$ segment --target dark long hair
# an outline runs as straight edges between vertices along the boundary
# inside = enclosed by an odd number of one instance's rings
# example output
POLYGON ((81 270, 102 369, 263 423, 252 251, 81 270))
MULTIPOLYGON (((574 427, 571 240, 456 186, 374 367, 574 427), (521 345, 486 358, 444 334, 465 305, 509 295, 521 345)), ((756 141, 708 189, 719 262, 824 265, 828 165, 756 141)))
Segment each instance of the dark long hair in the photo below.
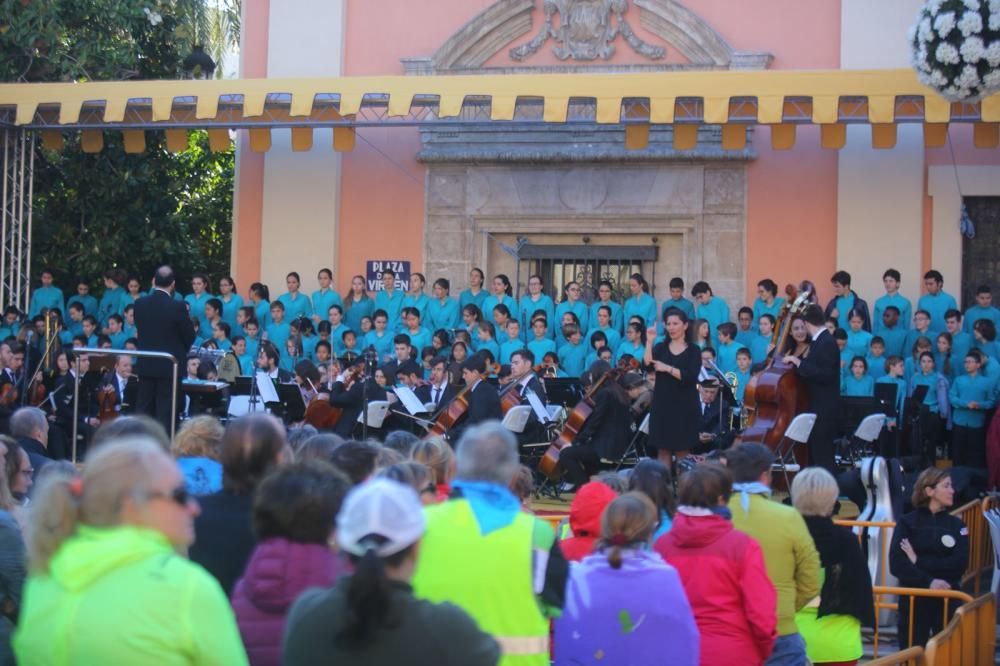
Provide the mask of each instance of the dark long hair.
MULTIPOLYGON (((363 646, 373 641, 378 629, 397 627, 401 620, 398 609, 393 609, 390 604, 391 584, 386 575, 386 567, 398 567, 412 553, 413 544, 403 550, 382 559, 371 549, 362 556, 350 555, 354 570, 347 587, 347 620, 335 639, 354 647, 363 646)), ((374 535, 367 538, 372 544, 377 545, 385 540, 374 535)))

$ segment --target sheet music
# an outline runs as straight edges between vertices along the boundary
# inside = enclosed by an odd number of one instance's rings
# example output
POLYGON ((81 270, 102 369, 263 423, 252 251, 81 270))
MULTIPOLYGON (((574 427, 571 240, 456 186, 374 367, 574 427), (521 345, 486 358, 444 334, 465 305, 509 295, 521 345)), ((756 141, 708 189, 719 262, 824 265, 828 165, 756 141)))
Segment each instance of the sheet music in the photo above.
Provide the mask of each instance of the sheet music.
POLYGON ((412 390, 408 387, 400 385, 395 387, 395 394, 406 409, 411 415, 416 415, 420 413, 426 413, 426 409, 421 401, 417 398, 412 390))
POLYGON ((256 372, 257 391, 264 403, 280 402, 280 398, 274 385, 266 373, 262 371, 256 372))
POLYGON ((540 423, 549 423, 551 419, 547 410, 533 390, 527 389, 524 396, 528 401, 540 423))

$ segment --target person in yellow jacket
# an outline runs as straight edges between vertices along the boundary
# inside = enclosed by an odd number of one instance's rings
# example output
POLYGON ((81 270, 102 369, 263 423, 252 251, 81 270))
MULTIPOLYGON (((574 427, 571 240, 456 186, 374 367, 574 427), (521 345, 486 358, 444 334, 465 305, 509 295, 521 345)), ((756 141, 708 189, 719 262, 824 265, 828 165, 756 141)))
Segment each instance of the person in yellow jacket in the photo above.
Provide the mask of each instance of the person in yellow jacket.
POLYGON ((496 421, 488 421, 465 430, 457 446, 456 473, 449 501, 426 508, 426 527, 412 583, 416 596, 434 602, 451 602, 464 609, 501 646, 500 666, 549 666, 549 617, 557 615, 564 602, 568 566, 550 528, 544 521, 520 510, 520 502, 507 488, 518 468, 517 442, 513 434, 496 421))
POLYGON ((82 478, 54 472, 38 487, 33 503, 28 547, 31 570, 24 590, 21 612, 13 643, 19 665, 126 664, 130 666, 211 665, 242 666, 247 659, 230 605, 218 583, 204 570, 181 555, 194 540, 193 519, 198 512, 197 502, 187 494, 179 468, 156 443, 143 437, 107 442, 89 456, 82 478))
POLYGON ((771 472, 774 456, 771 450, 759 444, 743 444, 726 451, 726 463, 734 478, 733 493, 728 505, 734 527, 755 539, 762 549, 768 574, 778 594, 777 614, 778 624, 778 637, 766 666, 797 666, 807 663, 805 643, 797 628, 794 615, 819 593, 821 584, 819 555, 803 518, 795 509, 770 499, 771 472))

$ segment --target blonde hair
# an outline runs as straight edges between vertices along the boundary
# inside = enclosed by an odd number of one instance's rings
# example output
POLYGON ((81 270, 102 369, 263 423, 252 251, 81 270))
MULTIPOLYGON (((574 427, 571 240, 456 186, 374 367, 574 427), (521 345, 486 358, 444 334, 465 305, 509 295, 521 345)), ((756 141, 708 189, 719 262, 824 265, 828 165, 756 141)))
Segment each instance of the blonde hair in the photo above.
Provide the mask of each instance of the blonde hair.
POLYGON ((438 485, 450 482, 454 472, 454 455, 449 444, 439 437, 433 437, 416 443, 411 450, 410 458, 427 466, 432 472, 434 479, 434 483, 438 485))
POLYGON ((622 548, 635 544, 648 541, 657 527, 659 518, 657 510, 652 501, 643 493, 633 491, 624 494, 612 501, 605 509, 601 519, 601 541, 598 548, 610 549, 607 556, 608 562, 613 569, 619 569, 622 564, 622 548))
POLYGON ((136 437, 106 443, 89 457, 81 479, 67 473, 54 473, 46 476, 35 493, 31 511, 28 550, 31 570, 36 573, 47 573, 51 559, 65 541, 75 534, 80 523, 103 528, 120 524, 122 507, 129 496, 138 502, 145 502, 157 476, 162 473, 162 463, 169 460, 162 448, 152 438, 136 437), (76 495, 73 486, 79 483, 81 487, 76 495))
POLYGON ((176 435, 170 449, 170 453, 174 458, 189 457, 203 457, 218 460, 224 433, 224 426, 213 416, 201 415, 185 421, 176 435))
MULTIPOLYGON (((12 512, 18 507, 17 503, 12 494, 8 480, 8 476, 5 468, 0 475, 0 509, 5 511, 12 512)), ((12 450, 17 451, 17 446, 16 442, 12 437, 5 435, 0 435, 0 445, 6 446, 9 457, 12 450)), ((8 457, 6 464, 7 465, 12 464, 8 457)))
POLYGON ((826 517, 831 515, 839 494, 839 488, 836 480, 832 474, 824 468, 816 467, 809 467, 796 474, 791 484, 791 496, 794 507, 804 516, 815 516, 826 517))
POLYGON ((928 489, 933 489, 940 483, 951 476, 950 470, 934 467, 930 467, 921 472, 914 484, 911 499, 912 505, 916 508, 928 507, 930 503, 930 498, 925 491, 928 489))

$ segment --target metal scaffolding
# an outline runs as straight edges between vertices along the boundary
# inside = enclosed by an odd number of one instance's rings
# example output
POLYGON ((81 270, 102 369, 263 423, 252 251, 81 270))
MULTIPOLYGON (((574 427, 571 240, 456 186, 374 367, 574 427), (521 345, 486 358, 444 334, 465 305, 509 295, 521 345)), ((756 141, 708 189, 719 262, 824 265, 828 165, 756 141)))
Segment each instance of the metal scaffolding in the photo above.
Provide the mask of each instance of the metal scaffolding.
POLYGON ((31 261, 32 206, 34 163, 34 132, 1 126, 3 158, 2 209, 0 213, 0 236, 2 243, 0 250, 0 302, 7 306, 13 305, 23 310, 27 308, 29 296, 31 261))

